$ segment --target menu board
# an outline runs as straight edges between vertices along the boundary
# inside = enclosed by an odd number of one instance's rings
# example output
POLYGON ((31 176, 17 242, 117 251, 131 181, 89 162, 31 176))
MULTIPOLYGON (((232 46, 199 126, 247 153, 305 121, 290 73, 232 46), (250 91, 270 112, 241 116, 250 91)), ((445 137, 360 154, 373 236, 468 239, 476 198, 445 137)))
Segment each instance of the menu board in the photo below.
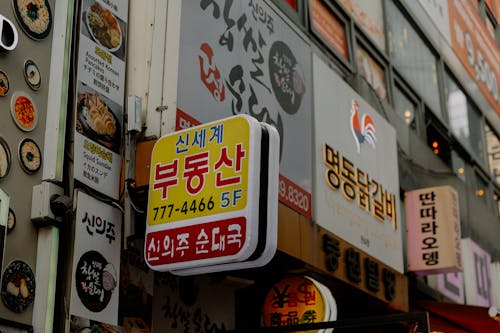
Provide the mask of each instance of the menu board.
POLYGON ((121 160, 120 151, 122 145, 125 83, 125 67, 126 41, 128 10, 128 0, 83 0, 81 8, 79 44, 78 55, 77 89, 75 107, 74 179, 114 199, 118 199, 121 160))

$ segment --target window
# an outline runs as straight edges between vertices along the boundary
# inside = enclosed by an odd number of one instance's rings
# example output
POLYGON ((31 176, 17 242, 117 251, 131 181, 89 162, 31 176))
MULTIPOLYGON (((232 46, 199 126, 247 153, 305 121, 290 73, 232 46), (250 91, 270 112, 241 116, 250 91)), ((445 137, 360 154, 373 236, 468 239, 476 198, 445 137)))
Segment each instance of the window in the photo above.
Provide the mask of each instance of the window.
POLYGON ((451 149, 450 144, 443 131, 440 125, 438 125, 437 120, 432 120, 432 117, 428 117, 427 121, 429 124, 426 130, 427 139, 427 143, 434 155, 438 156, 446 165, 451 166, 451 149))
POLYGON ((394 108, 397 114, 400 115, 408 126, 416 131, 416 118, 415 116, 416 112, 417 104, 410 99, 397 84, 394 86, 393 95, 394 93, 393 100, 394 108))
POLYGON ((473 153, 476 158, 482 163, 485 161, 483 141, 482 121, 480 112, 477 109, 471 102, 457 84, 450 76, 448 73, 445 73, 445 92, 449 123, 451 131, 459 141, 473 153))
POLYGON ((455 173, 459 179, 466 183, 466 164, 464 159, 454 150, 451 152, 452 166, 452 167, 455 173))
POLYGON ((367 80, 367 81, 375 91, 381 100, 386 100, 387 96, 387 92, 384 68, 358 43, 356 51, 356 58, 358 69, 359 74, 367 80))
POLYGON ((498 216, 500 216, 500 190, 499 192, 498 190, 494 192, 495 214, 498 216))
POLYGON ((382 0, 338 0, 348 12, 352 15, 355 20, 363 29, 367 34, 381 50, 385 51, 384 24, 382 5, 382 0))
POLYGON ((318 37, 327 47, 347 61, 349 60, 349 50, 347 40, 346 24, 341 20, 324 0, 310 0, 310 18, 312 33, 318 37))
POLYGON ((297 1, 295 0, 284 0, 286 4, 288 4, 293 10, 297 11, 297 1))
POLYGON ((393 59, 396 70, 400 72, 413 87, 418 94, 422 96, 424 100, 436 115, 441 118, 442 117, 437 72, 437 59, 425 42, 414 28, 392 1, 388 1, 386 9, 387 15, 387 20, 389 55, 393 59))
POLYGON ((486 145, 488 160, 489 169, 490 173, 497 183, 500 185, 500 140, 496 134, 488 124, 485 124, 485 129, 486 145))
POLYGON ((482 116, 477 108, 472 104, 468 102, 468 115, 469 119, 470 139, 469 139, 474 155, 479 159, 480 163, 484 164, 486 160, 484 145, 484 135, 482 123, 482 116))

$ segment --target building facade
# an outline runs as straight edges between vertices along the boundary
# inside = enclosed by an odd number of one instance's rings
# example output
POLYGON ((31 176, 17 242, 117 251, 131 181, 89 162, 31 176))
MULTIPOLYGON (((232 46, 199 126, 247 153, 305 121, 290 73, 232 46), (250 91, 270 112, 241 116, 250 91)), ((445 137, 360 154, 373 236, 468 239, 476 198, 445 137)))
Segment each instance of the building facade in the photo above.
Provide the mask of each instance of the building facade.
POLYGON ((3 251, 0 315, 0 330, 10 332, 225 332, 304 324, 306 328, 358 332, 439 331, 448 332, 500 330, 494 318, 500 305, 500 194, 499 162, 500 104, 498 81, 500 66, 498 14, 500 2, 485 0, 247 0, 241 1, 221 0, 81 0, 14 0, 1 3, 0 108, 5 114, 0 126, 0 220, 3 251), (213 219, 209 210, 237 206, 241 195, 228 175, 240 177, 237 162, 247 159, 244 148, 226 146, 215 164, 203 150, 214 137, 192 127, 246 114, 272 127, 280 137, 278 151, 265 157, 279 157, 279 174, 266 184, 260 174, 260 190, 276 185, 279 203, 265 222, 259 213, 264 206, 273 211, 271 192, 255 194, 259 219, 244 239, 208 222, 197 226, 189 218, 213 219), (258 250, 245 258, 218 260, 234 246, 251 240, 258 250), (174 152, 155 145, 170 135, 176 136, 174 152), (169 222, 178 223, 188 231, 171 236, 169 222), (258 258, 263 241, 269 244, 270 258, 258 258))

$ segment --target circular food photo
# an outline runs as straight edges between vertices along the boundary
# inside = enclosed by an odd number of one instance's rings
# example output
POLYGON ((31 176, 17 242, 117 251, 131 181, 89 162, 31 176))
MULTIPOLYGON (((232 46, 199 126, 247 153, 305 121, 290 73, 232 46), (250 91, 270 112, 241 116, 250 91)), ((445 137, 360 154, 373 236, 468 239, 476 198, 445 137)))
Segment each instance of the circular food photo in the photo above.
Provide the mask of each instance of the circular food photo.
POLYGON ((24 311, 33 302, 35 295, 35 278, 32 270, 29 265, 24 262, 19 260, 15 260, 8 265, 5 269, 2 277, 1 296, 2 300, 6 307, 15 312, 20 313, 24 311))
POLYGON ((10 207, 9 209, 7 225, 7 233, 11 232, 15 227, 16 225, 16 217, 14 212, 10 207))
POLYGON ((2 71, 0 71, 0 96, 2 97, 6 95, 8 93, 10 85, 9 80, 6 74, 2 71))
POLYGON ((24 171, 30 174, 36 173, 40 169, 42 161, 41 153, 40 149, 37 144, 33 140, 29 138, 24 138, 21 142, 19 146, 19 157, 20 163, 24 171))
POLYGON ((46 38, 50 33, 52 22, 52 15, 50 6, 48 0, 12 0, 14 12, 17 20, 24 32, 32 39, 39 40, 46 38))
POLYGON ((31 131, 36 127, 38 118, 35 106, 31 98, 26 93, 22 92, 17 92, 13 94, 11 101, 11 114, 14 121, 18 127, 22 130, 27 132, 31 131))
POLYGON ((35 62, 31 60, 26 60, 24 66, 24 77, 26 82, 30 88, 34 90, 38 90, 40 88, 41 82, 41 77, 39 69, 35 62))
POLYGON ((90 34, 94 40, 101 46, 111 52, 117 51, 121 47, 122 41, 122 33, 116 17, 112 14, 110 10, 103 8, 98 2, 94 2, 86 11, 86 24, 90 34))
POLYGON ((11 164, 11 154, 10 149, 6 141, 1 137, 0 138, 0 179, 1 179, 7 176, 10 170, 11 164))
POLYGON ((80 93, 78 96, 77 131, 100 143, 108 148, 116 151, 119 147, 120 141, 120 128, 118 119, 115 115, 98 94, 88 93, 80 93))

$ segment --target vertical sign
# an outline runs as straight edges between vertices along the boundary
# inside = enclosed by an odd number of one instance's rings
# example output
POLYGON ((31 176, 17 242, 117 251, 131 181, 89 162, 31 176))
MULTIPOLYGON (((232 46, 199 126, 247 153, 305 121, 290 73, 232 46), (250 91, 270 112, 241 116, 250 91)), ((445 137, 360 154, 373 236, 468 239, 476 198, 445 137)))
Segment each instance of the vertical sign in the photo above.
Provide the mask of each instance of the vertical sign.
POLYGON ((151 169, 147 215, 145 254, 147 265, 158 270, 173 270, 245 260, 255 251, 259 237, 260 154, 261 128, 256 119, 249 116, 241 115, 172 133, 158 140, 153 149, 151 161, 151 169))
POLYGON ((491 306, 492 292, 492 285, 490 265, 491 259, 490 255, 469 238, 462 240, 464 275, 466 302, 468 305, 487 306, 491 306))
POLYGON ((500 308, 500 262, 496 261, 496 262, 491 263, 491 271, 492 281, 497 281, 493 283, 492 284, 492 300, 491 305, 495 307, 500 308))
POLYGON ((71 290, 70 314, 108 324, 117 325, 118 315, 119 282, 121 239, 121 214, 118 209, 95 199, 80 191, 77 196, 77 206, 75 224, 75 235, 71 290))
POLYGON ((248 114, 275 127, 281 138, 279 199, 305 216, 311 217, 311 177, 312 173, 311 150, 311 53, 309 45, 263 0, 192 1, 182 1, 177 96, 177 107, 184 113, 202 123, 216 120, 239 114, 248 114))
POLYGON ((426 274, 462 271, 460 238, 461 238, 458 198, 457 192, 451 186, 440 186, 409 191, 405 193, 405 204, 408 252, 408 269, 416 273, 426 274))
POLYGON ((463 273, 459 272, 455 272, 453 273, 447 273, 432 275, 427 275, 428 284, 430 287, 444 295, 459 304, 465 304, 465 292, 463 278, 463 273))
POLYGON ((403 272, 403 258, 402 233, 399 223, 400 209, 396 135, 395 131, 387 121, 381 117, 379 113, 370 106, 350 87, 319 57, 313 56, 313 62, 315 119, 316 157, 315 196, 315 215, 319 225, 346 241, 399 272, 403 272))
POLYGON ((500 113, 500 101, 499 90, 500 68, 500 53, 492 37, 487 30, 483 22, 480 18, 477 10, 474 6, 474 1, 464 0, 448 0, 449 14, 449 21, 451 33, 451 45, 453 50, 482 93, 499 115, 500 113))
POLYGON ((128 0, 83 0, 81 9, 80 32, 79 39, 76 106, 75 111, 74 175, 75 179, 92 188, 114 199, 118 199, 121 158, 120 153, 124 128, 123 123, 125 80, 125 63, 128 10, 128 0))

